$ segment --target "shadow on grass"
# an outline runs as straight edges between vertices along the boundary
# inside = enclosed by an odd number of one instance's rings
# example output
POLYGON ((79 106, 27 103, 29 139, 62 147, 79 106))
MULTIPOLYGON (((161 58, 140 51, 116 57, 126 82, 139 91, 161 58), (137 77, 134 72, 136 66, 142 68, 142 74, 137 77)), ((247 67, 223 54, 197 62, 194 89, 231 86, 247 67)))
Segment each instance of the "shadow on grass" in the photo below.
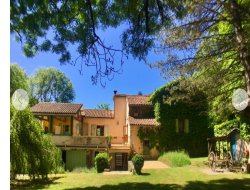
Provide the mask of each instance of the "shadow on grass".
POLYGON ((181 186, 180 186, 176 184, 159 184, 141 183, 119 183, 121 184, 113 185, 105 185, 98 187, 94 187, 76 188, 67 188, 63 190, 113 190, 111 189, 116 190, 151 190, 155 189, 160 190, 165 190, 180 189, 181 186))
POLYGON ((63 177, 51 177, 47 180, 37 179, 33 180, 27 179, 20 179, 14 180, 10 182, 11 189, 28 189, 26 190, 33 189, 40 189, 48 187, 48 186, 53 184, 57 184, 60 182, 54 182, 57 180, 63 177))
POLYGON ((211 190, 209 189, 216 190, 231 190, 229 189, 236 190, 249 190, 250 188, 250 182, 249 178, 245 179, 226 179, 214 180, 206 182, 198 181, 189 181, 187 184, 182 186, 177 184, 160 184, 140 183, 121 183, 117 185, 105 185, 98 187, 73 188, 68 188, 63 190, 108 190, 112 189, 117 190, 115 189, 124 190, 136 189, 149 190, 172 190, 176 189, 191 190, 211 190))
POLYGON ((250 180, 249 178, 241 179, 229 179, 223 178, 225 179, 216 180, 212 180, 205 183, 201 181, 189 181, 187 185, 183 188, 184 190, 193 189, 199 190, 202 189, 222 190, 232 189, 233 190, 241 190, 250 189, 250 180))
POLYGON ((152 175, 149 173, 143 172, 139 175, 144 176, 152 175))

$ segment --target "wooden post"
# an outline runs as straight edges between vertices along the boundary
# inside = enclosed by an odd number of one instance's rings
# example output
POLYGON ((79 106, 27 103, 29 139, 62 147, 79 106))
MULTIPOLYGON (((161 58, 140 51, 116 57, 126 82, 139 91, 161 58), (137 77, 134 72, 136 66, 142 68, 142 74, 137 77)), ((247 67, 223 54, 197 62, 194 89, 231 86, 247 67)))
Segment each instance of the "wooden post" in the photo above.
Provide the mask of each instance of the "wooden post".
POLYGON ((73 116, 71 116, 71 136, 73 136, 73 116))
POLYGON ((53 133, 53 116, 51 116, 53 115, 49 116, 50 128, 50 133, 53 133))

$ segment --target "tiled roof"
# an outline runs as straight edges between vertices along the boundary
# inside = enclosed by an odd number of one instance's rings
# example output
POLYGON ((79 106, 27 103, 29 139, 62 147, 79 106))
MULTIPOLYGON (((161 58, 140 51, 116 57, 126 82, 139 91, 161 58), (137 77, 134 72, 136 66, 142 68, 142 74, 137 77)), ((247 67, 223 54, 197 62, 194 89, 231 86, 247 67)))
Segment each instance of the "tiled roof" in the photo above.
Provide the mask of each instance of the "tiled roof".
POLYGON ((152 118, 148 119, 144 118, 134 118, 130 116, 129 119, 129 121, 130 125, 134 125, 145 126, 157 126, 158 124, 156 120, 152 118))
POLYGON ((31 111, 36 114, 67 114, 72 115, 70 114, 75 114, 79 111, 82 106, 82 104, 66 103, 57 103, 45 102, 41 102, 35 105, 31 108, 31 111))
POLYGON ((112 118, 114 117, 114 113, 113 110, 106 110, 90 109, 82 109, 82 115, 84 115, 86 117, 101 118, 112 118))
POLYGON ((149 95, 127 95, 128 103, 130 105, 152 105, 149 101, 148 103, 149 95))

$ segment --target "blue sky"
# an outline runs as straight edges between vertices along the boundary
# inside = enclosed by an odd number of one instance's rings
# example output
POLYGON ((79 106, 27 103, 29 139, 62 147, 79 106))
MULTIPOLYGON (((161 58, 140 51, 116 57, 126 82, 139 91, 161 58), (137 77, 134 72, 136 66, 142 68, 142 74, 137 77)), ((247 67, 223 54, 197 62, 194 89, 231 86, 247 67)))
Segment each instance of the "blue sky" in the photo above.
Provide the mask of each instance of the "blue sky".
MULTIPOLYGON (((144 94, 152 93, 155 90, 166 83, 167 81, 161 77, 159 70, 150 68, 141 61, 141 62, 131 56, 126 60, 123 66, 123 72, 120 74, 116 74, 112 81, 107 81, 105 89, 99 84, 93 86, 90 76, 94 73, 92 69, 87 67, 85 68, 84 75, 80 75, 78 69, 71 65, 60 65, 57 55, 49 53, 39 53, 33 58, 26 58, 22 53, 20 44, 14 41, 14 36, 10 36, 10 62, 19 64, 24 69, 28 75, 32 75, 37 69, 44 67, 54 67, 65 73, 68 78, 72 81, 76 96, 74 102, 83 103, 84 108, 96 108, 97 104, 106 103, 110 104, 111 109, 113 109, 113 91, 116 89, 118 93, 127 94, 136 94, 140 91, 144 94)), ((122 27, 115 29, 111 28, 104 31, 99 31, 98 33, 101 38, 105 40, 105 43, 114 47, 121 47, 120 38, 122 27)), ((162 59, 163 55, 158 55, 151 51, 147 58, 151 62, 162 59)), ((72 54, 74 58, 74 53, 72 49, 72 54)), ((117 61, 119 65, 119 60, 117 60, 117 61)))

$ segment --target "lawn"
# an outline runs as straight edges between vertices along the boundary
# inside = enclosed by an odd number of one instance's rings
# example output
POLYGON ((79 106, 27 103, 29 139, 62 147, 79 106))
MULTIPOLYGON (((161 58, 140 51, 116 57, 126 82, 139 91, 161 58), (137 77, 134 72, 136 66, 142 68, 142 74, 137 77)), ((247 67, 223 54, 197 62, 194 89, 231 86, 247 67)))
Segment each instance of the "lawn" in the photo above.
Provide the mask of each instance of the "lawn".
POLYGON ((55 190, 53 189, 78 190, 100 190, 102 189, 107 190, 112 189, 127 190, 134 189, 151 190, 158 189, 156 190, 175 189, 211 189, 215 190, 232 189, 250 189, 250 174, 243 174, 239 173, 233 174, 224 174, 210 175, 201 172, 201 169, 205 167, 204 162, 205 158, 199 158, 197 159, 192 159, 192 164, 189 166, 178 168, 170 168, 154 170, 143 170, 143 175, 139 176, 135 175, 106 175, 94 173, 71 173, 51 175, 49 181, 47 182, 38 181, 32 182, 24 178, 18 181, 19 185, 16 183, 18 182, 12 183, 12 189, 48 189, 55 190))

